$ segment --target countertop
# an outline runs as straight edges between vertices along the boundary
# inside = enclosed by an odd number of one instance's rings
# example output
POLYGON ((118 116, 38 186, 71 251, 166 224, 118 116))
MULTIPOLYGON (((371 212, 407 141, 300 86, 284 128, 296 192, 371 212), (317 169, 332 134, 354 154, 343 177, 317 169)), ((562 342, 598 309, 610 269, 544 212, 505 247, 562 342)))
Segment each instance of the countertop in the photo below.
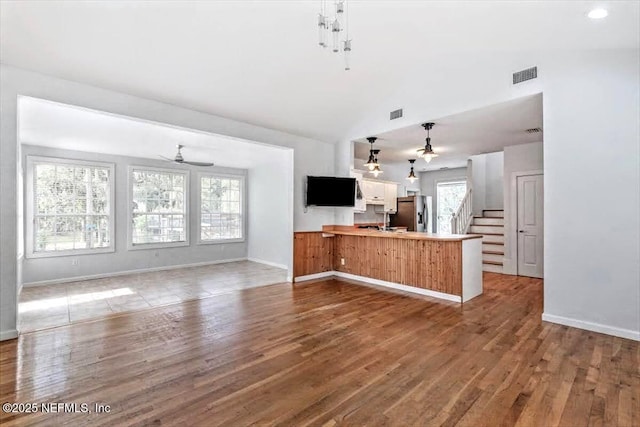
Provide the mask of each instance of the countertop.
POLYGON ((482 238, 482 235, 469 235, 447 234, 440 234, 417 232, 403 232, 381 231, 369 229, 355 229, 342 226, 323 226, 323 232, 338 235, 340 235, 374 237, 391 238, 415 240, 449 241, 460 241, 472 239, 482 238))

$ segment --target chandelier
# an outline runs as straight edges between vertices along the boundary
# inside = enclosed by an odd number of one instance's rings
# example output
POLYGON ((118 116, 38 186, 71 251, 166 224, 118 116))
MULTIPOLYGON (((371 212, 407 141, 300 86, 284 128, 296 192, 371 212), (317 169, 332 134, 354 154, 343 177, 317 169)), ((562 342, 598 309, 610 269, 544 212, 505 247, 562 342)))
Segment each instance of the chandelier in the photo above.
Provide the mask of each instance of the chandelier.
POLYGON ((332 8, 327 6, 327 0, 320 0, 320 11, 318 17, 318 28, 319 46, 325 48, 329 47, 329 38, 331 38, 331 50, 335 53, 343 52, 346 72, 350 69, 351 39, 349 39, 348 5, 346 0, 340 0, 334 1, 334 7, 332 8), (344 32, 344 38, 339 37, 344 32))

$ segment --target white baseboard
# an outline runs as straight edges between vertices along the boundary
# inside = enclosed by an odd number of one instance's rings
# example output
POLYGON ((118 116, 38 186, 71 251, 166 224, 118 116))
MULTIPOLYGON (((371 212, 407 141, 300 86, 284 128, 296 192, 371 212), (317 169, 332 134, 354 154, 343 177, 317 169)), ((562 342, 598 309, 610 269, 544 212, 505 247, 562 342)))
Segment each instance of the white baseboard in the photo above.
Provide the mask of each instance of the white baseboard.
POLYGON ((3 341, 17 338, 19 334, 18 335, 18 331, 14 329, 14 330, 1 331, 0 334, 0 341, 3 341))
POLYGON ((582 329, 605 334, 638 341, 640 341, 640 331, 629 330, 586 321, 543 313, 542 316, 542 320, 549 322, 582 329))
POLYGON ((334 270, 333 275, 343 278, 360 281, 376 285, 386 287, 418 294, 451 301, 460 303, 462 300, 461 296, 454 295, 416 287, 405 285, 395 283, 351 274, 335 271, 334 270))
POLYGON ((267 265, 278 268, 286 270, 288 270, 288 266, 281 264, 268 261, 250 257, 247 258, 248 262, 249 261, 267 265))
POLYGON ((299 282, 324 278, 329 277, 339 277, 363 282, 371 284, 395 289, 433 297, 455 302, 461 302, 461 298, 460 296, 448 294, 430 290, 385 281, 337 271, 329 271, 302 276, 295 277, 295 282, 299 282))
POLYGON ((323 278, 330 277, 335 275, 335 271, 329 271, 325 272, 317 273, 301 276, 295 277, 294 280, 295 282, 299 282, 318 279, 323 278))
POLYGON ((48 285, 61 284, 94 279, 114 277, 131 274, 170 270, 183 268, 194 267, 243 261, 247 261, 247 258, 235 258, 229 259, 201 262, 186 264, 163 266, 140 269, 121 271, 117 272, 96 274, 92 275, 78 276, 67 278, 49 280, 26 283, 23 283, 22 287, 32 287, 48 285))

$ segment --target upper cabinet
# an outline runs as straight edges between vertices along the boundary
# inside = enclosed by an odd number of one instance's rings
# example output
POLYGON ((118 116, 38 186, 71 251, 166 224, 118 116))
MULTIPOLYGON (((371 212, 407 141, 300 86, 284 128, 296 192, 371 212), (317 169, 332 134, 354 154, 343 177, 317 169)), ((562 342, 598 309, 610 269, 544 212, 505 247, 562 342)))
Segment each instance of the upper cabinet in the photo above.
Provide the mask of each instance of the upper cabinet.
POLYGON ((384 211, 390 213, 396 213, 397 209, 397 191, 398 184, 394 183, 386 182, 388 183, 384 183, 384 211))
POLYGON ((367 204, 380 205, 384 205, 385 193, 385 186, 384 182, 369 180, 364 179, 363 182, 364 191, 366 202, 367 204))
POLYGON ((395 213, 397 208, 397 192, 398 184, 396 183, 376 180, 362 179, 362 184, 361 188, 364 194, 365 203, 369 205, 374 205, 383 206, 383 211, 390 213, 395 213))

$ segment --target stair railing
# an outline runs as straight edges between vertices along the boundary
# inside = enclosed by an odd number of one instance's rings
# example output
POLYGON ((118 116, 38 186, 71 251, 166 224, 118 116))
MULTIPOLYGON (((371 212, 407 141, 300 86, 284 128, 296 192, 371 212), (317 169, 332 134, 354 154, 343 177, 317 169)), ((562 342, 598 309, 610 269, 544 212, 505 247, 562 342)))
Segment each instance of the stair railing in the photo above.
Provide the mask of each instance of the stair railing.
POLYGON ((452 234, 466 234, 468 230, 471 223, 472 215, 472 189, 468 188, 463 199, 460 204, 456 212, 452 215, 451 222, 451 230, 452 234))

